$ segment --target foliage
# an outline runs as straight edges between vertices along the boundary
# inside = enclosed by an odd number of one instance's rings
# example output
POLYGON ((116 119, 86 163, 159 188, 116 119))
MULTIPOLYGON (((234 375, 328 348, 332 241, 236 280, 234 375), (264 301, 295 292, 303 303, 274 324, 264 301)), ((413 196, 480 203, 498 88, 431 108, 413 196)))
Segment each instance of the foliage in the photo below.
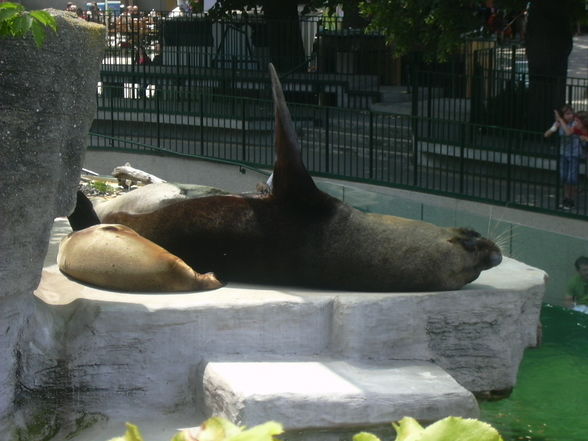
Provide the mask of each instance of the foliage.
MULTIPOLYGON (((243 427, 238 427, 224 418, 214 417, 205 421, 200 427, 184 429, 179 432, 171 441, 271 441, 275 440, 274 436, 283 433, 283 429, 281 424, 270 421, 247 430, 243 427)), ((138 427, 127 422, 127 431, 124 436, 111 439, 110 441, 144 441, 138 427)))
POLYGON ((5 37, 24 37, 30 33, 39 48, 43 45, 46 37, 46 27, 56 32, 57 28, 55 18, 45 11, 38 10, 30 11, 26 11, 23 6, 17 3, 7 2, 5 3, 0 3, 0 38, 5 37))
MULTIPOLYGON (((484 19, 476 3, 468 0, 366 0, 360 3, 362 11, 370 19, 372 28, 382 31, 400 55, 412 52, 421 52, 426 60, 431 61, 435 60, 444 61, 461 46, 464 36, 483 29, 484 19)), ((584 0, 563 0, 563 2, 553 2, 553 7, 565 11, 560 13, 575 20, 584 18, 588 15, 584 7, 584 0)), ((494 6, 503 10, 508 16, 513 17, 523 13, 528 4, 528 0, 495 0, 494 6)))
MULTIPOLYGON (((397 423, 392 423, 397 435, 395 441, 503 441, 502 437, 492 426, 479 420, 456 417, 448 417, 438 421, 424 428, 413 418, 405 417, 397 423)), ((276 441, 275 436, 283 433, 282 425, 271 421, 246 430, 233 424, 224 418, 214 417, 204 422, 200 427, 184 429, 175 436, 171 441, 276 441)), ((142 436, 137 426, 127 423, 127 431, 124 436, 111 439, 110 441, 144 441, 142 436)), ((381 441, 376 435, 366 432, 360 432, 353 437, 353 441, 381 441)))
POLYGON ((91 186, 97 191, 101 193, 107 193, 112 192, 108 184, 102 181, 91 181, 91 186))
POLYGON ((371 28, 384 32, 397 51, 401 55, 411 52, 421 52, 428 61, 436 60, 445 61, 449 55, 453 54, 463 41, 463 35, 481 27, 481 18, 477 16, 476 11, 472 6, 472 2, 468 0, 434 1, 400 0, 373 0, 362 4, 362 12, 369 17, 371 22, 371 28))
MULTIPOLYGON (((498 432, 490 425, 481 421, 473 419, 465 419, 457 417, 448 417, 438 421, 424 428, 414 419, 409 417, 405 417, 397 423, 392 423, 395 429, 397 434, 395 441, 504 441, 498 432)), ((378 437, 370 433, 362 432, 353 437, 353 441, 380 441, 378 437)))

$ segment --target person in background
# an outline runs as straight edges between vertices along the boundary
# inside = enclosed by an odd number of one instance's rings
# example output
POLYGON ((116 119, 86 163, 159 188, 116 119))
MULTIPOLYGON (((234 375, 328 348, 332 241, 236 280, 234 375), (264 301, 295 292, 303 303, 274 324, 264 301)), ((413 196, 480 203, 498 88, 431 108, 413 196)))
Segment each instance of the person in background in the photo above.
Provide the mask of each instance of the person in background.
POLYGON ((136 64, 141 65, 148 65, 152 63, 151 59, 143 46, 139 46, 137 53, 136 62, 136 64))
POLYGON ((576 123, 575 118, 574 111, 571 106, 565 105, 560 110, 554 110, 555 122, 544 134, 545 138, 551 136, 557 132, 560 137, 560 178, 563 184, 563 200, 562 209, 569 210, 575 206, 579 176, 579 169, 580 159, 583 154, 579 138, 572 136, 574 127, 576 123))
POLYGON ((97 2, 92 2, 88 8, 87 15, 87 20, 89 21, 96 22, 100 22, 101 11, 100 10, 98 6, 97 2))
POLYGON ((588 143, 588 111, 581 111, 576 113, 575 123, 572 135, 575 135, 579 137, 583 147, 585 148, 587 147, 586 143, 588 143))
POLYGON ((577 273, 569 280, 564 301, 565 306, 579 312, 588 313, 588 257, 581 256, 574 263, 577 273))

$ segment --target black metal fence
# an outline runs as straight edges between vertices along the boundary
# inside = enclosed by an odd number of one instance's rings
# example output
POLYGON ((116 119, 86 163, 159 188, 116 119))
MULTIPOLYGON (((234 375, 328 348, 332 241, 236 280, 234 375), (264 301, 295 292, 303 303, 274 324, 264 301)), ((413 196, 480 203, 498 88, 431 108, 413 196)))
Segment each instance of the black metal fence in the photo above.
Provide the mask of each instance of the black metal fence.
POLYGON ((379 85, 400 82, 398 61, 382 35, 358 30, 341 30, 340 19, 318 16, 307 16, 295 21, 275 20, 268 21, 259 16, 245 15, 230 19, 216 20, 206 16, 154 16, 138 17, 122 15, 99 17, 108 28, 107 52, 101 71, 102 83, 112 85, 132 82, 139 76, 154 84, 169 85, 173 83, 203 90, 210 93, 261 98, 267 98, 268 85, 267 66, 271 60, 281 74, 286 87, 297 102, 335 104, 347 107, 366 107, 379 96, 379 85), (345 95, 345 100, 335 103, 336 94, 345 95))
POLYGON ((524 49, 518 46, 477 49, 464 54, 458 61, 453 60, 453 69, 447 72, 418 69, 413 75, 411 86, 415 92, 413 96, 413 114, 430 118, 442 118, 510 128, 542 130, 550 124, 553 118, 553 107, 569 103, 577 110, 588 110, 588 79, 567 77, 558 78, 534 77, 532 85, 524 49))
MULTIPOLYGON (((466 122, 379 113, 370 111, 298 104, 290 104, 306 165, 310 172, 319 175, 417 190, 546 212, 553 212, 584 217, 588 215, 588 193, 581 191, 575 208, 565 212, 559 210, 561 195, 559 172, 560 161, 558 141, 545 139, 540 133, 479 125, 466 122)), ((129 85, 124 98, 103 88, 98 96, 98 113, 90 139, 90 148, 138 151, 163 151, 176 154, 237 161, 253 166, 271 168, 274 160, 273 131, 273 106, 271 101, 230 96, 211 95, 195 89, 160 89, 151 95, 149 86, 129 85)), ((584 174, 582 174, 581 190, 585 188, 584 174)))

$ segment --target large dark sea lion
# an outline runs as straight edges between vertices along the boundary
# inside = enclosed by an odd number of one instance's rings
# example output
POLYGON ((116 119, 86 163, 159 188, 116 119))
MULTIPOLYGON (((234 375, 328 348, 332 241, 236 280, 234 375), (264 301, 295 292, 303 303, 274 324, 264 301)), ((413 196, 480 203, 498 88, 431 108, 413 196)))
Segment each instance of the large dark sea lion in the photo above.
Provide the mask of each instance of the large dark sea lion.
POLYGON ((390 216, 364 213, 351 207, 319 190, 304 166, 298 141, 276 72, 270 64, 275 106, 275 137, 277 158, 274 169, 272 193, 265 196, 231 195, 206 197, 178 202, 152 212, 134 215, 122 212, 108 214, 103 222, 124 224, 183 259, 186 263, 200 271, 212 271, 224 282, 238 281, 262 284, 303 286, 327 289, 362 291, 422 291, 458 289, 477 278, 482 271, 498 265, 502 258, 499 248, 491 241, 468 229, 443 228, 427 223, 390 216))

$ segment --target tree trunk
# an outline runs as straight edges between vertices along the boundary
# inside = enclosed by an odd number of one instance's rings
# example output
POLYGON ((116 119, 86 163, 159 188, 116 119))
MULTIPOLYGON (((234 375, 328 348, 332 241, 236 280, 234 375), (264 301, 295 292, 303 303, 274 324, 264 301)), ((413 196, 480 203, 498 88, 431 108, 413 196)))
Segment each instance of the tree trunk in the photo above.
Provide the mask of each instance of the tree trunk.
POLYGON ((358 2, 354 0, 347 0, 343 2, 343 8, 344 12, 342 25, 344 29, 352 28, 353 29, 364 29, 370 23, 365 18, 360 15, 359 6, 358 2))
POLYGON ((304 71, 306 70, 304 49, 301 34, 297 7, 299 3, 295 0, 278 1, 274 0, 266 0, 263 5, 264 16, 267 21, 270 58, 275 67, 278 72, 287 72, 293 70, 304 71))
POLYGON ((568 58, 573 46, 573 40, 571 8, 568 0, 555 2, 551 0, 535 0, 530 3, 528 18, 526 38, 526 49, 529 71, 529 129, 543 130, 553 119, 553 109, 559 107, 565 103, 565 84, 567 73, 568 58))

